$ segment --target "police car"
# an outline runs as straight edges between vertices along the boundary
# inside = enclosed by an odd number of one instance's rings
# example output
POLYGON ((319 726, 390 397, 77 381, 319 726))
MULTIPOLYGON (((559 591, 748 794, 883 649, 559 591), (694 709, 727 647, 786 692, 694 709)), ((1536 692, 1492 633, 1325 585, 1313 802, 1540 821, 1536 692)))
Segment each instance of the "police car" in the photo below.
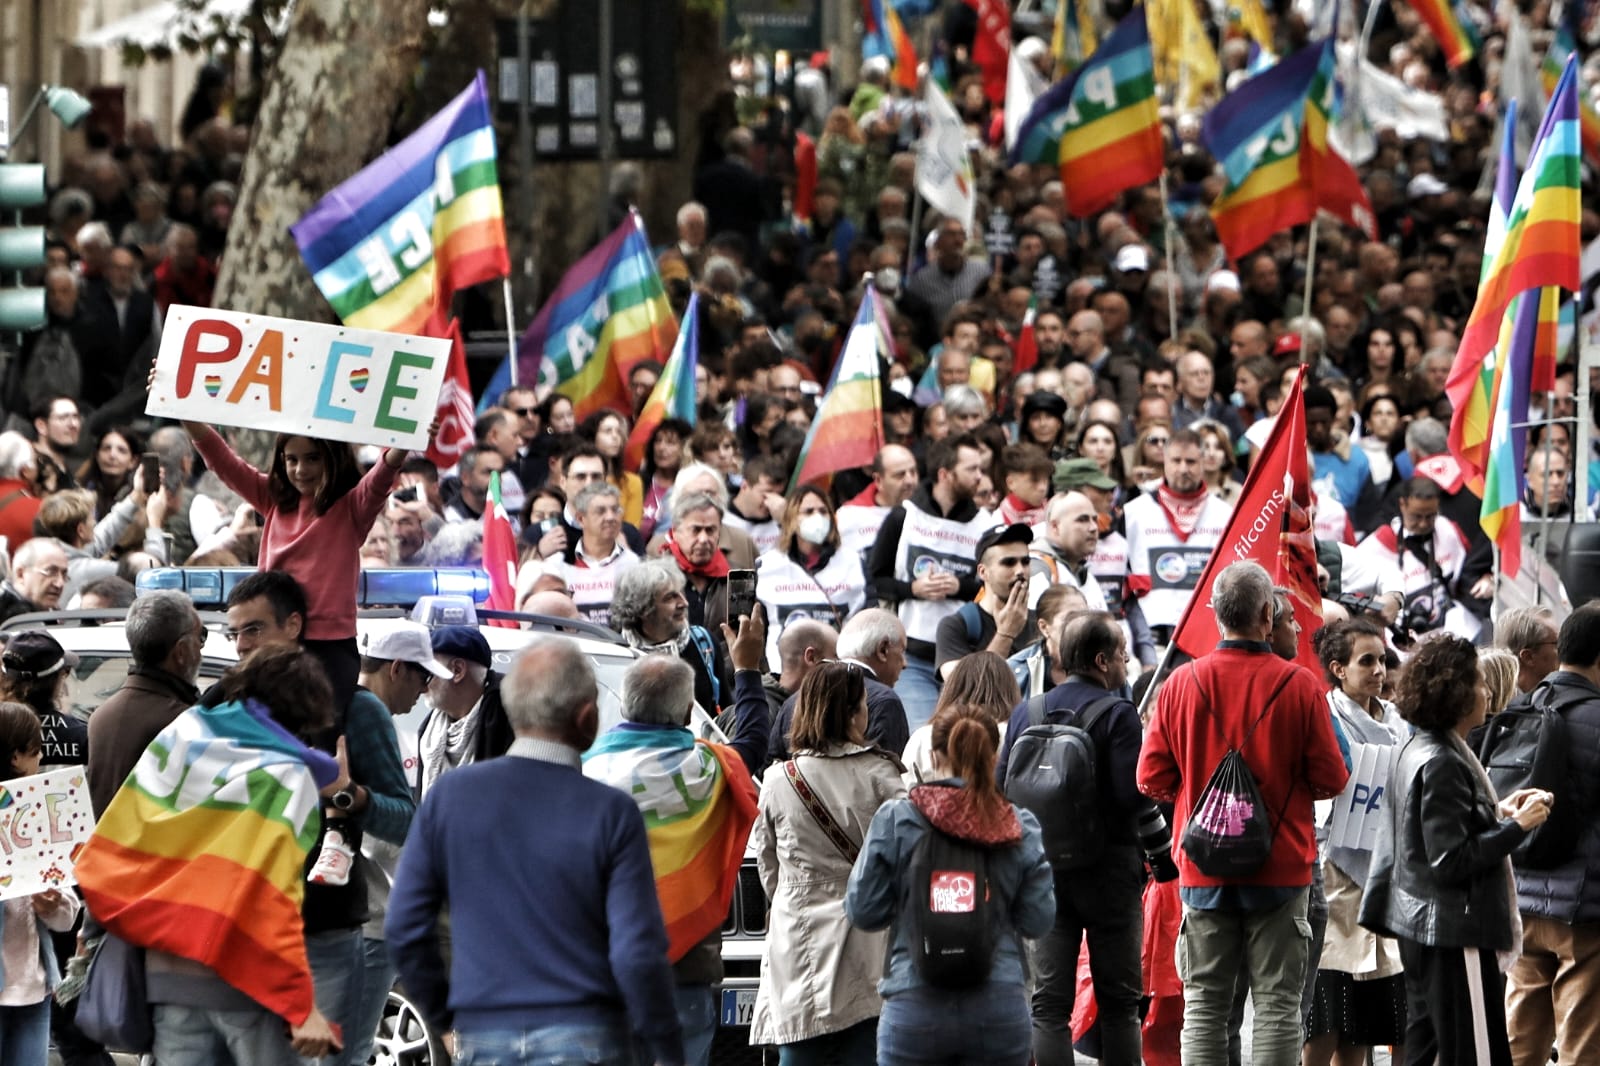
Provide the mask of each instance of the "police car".
MULTIPOLYGON (((358 594, 358 638, 410 620, 428 625, 477 624, 491 647, 496 672, 504 673, 521 648, 540 635, 559 634, 575 640, 594 666, 602 731, 621 722, 622 676, 639 654, 612 630, 583 621, 532 615, 489 612, 478 607, 488 595, 488 576, 481 570, 363 569, 358 594), (484 624, 491 616, 517 622, 516 628, 484 624)), ((84 720, 124 682, 131 660, 124 627, 125 611, 106 609, 25 614, 0 623, 0 638, 19 629, 46 627, 62 646, 78 655, 78 663, 69 680, 65 708, 84 720)), ((713 1057, 715 1063, 759 1061, 760 1052, 748 1047, 748 1027, 759 975, 759 962, 766 921, 766 903, 753 862, 747 858, 724 932, 724 960, 729 975, 721 995, 722 1024, 713 1057)), ((193 600, 207 627, 198 685, 203 689, 239 660, 234 644, 224 635, 226 598, 236 584, 256 571, 249 568, 158 568, 138 575, 140 593, 164 588, 185 591, 193 600)), ((376 1039, 372 1062, 378 1066, 445 1066, 449 1061, 437 1037, 399 989, 392 991, 376 1039)), ((418 775, 416 740, 428 709, 421 700, 414 709, 394 719, 408 778, 415 783, 418 775)), ((690 725, 698 737, 725 741, 711 717, 697 707, 690 725)))

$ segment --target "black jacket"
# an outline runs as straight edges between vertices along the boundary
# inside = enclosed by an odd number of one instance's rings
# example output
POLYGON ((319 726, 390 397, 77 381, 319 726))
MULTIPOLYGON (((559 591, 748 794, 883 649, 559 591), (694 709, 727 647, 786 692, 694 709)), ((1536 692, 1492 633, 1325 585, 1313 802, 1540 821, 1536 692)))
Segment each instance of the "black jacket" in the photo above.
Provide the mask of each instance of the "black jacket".
POLYGON ((1573 855, 1562 865, 1548 869, 1515 869, 1521 912, 1573 924, 1600 922, 1600 825, 1593 816, 1600 801, 1600 693, 1582 676, 1561 670, 1547 677, 1540 687, 1554 688, 1552 706, 1563 707, 1570 699, 1578 701, 1562 710, 1568 737, 1568 795, 1563 798, 1576 802, 1583 828, 1573 855))
MULTIPOLYGON (((902 702, 893 688, 869 675, 865 680, 869 719, 866 729, 867 742, 888 751, 898 759, 904 751, 909 740, 909 727, 902 702)), ((796 694, 788 697, 772 726, 769 738, 769 755, 772 762, 787 760, 790 756, 788 737, 798 699, 796 694)))
POLYGON ((13 617, 23 614, 36 612, 42 609, 21 595, 9 582, 0 583, 0 621, 4 621, 13 617))
POLYGON ((1514 821, 1499 819, 1493 798, 1471 756, 1444 731, 1418 731, 1402 747, 1390 772, 1388 804, 1391 817, 1379 826, 1360 914, 1361 925, 1379 934, 1435 947, 1468 947, 1500 951, 1512 948, 1513 928, 1505 860, 1527 835, 1514 821))

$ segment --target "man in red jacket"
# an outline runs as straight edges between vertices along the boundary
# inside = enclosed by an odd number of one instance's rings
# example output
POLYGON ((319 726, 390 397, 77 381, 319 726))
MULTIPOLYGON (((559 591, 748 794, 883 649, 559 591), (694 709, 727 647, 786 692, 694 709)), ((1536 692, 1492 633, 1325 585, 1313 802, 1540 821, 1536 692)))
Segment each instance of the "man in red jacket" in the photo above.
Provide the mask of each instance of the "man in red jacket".
POLYGON ((1180 838, 1205 785, 1228 749, 1238 749, 1257 783, 1273 833, 1270 857, 1250 876, 1228 880, 1206 876, 1181 846, 1176 852, 1184 918, 1177 945, 1178 970, 1184 985, 1183 1062, 1197 1066, 1220 1066, 1228 1061, 1227 1020, 1238 974, 1247 973, 1255 1007, 1254 1060, 1259 1066, 1290 1066, 1299 1062, 1302 1039, 1300 1003, 1310 940, 1306 909, 1315 856, 1313 801, 1338 796, 1348 777, 1320 682, 1309 672, 1272 653, 1273 583, 1265 570, 1254 562, 1240 562, 1223 569, 1212 590, 1213 604, 1222 639, 1215 651, 1175 671, 1161 690, 1138 765, 1138 787, 1153 800, 1175 803, 1174 836, 1180 838))

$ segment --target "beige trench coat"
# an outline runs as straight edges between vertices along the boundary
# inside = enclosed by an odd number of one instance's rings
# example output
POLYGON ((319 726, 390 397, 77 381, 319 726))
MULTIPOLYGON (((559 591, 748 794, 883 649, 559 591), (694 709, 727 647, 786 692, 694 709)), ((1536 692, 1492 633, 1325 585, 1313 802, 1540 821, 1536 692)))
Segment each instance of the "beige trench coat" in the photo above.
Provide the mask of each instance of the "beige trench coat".
MULTIPOLYGON (((749 840, 771 908, 751 1029, 751 1044, 788 1044, 847 1029, 882 1013, 877 984, 883 973, 887 932, 867 933, 850 926, 842 904, 852 864, 823 832, 799 798, 781 763, 774 763, 764 775, 758 816, 749 840)), ((858 849, 879 806, 906 793, 896 762, 882 753, 852 744, 797 756, 800 773, 858 849)))

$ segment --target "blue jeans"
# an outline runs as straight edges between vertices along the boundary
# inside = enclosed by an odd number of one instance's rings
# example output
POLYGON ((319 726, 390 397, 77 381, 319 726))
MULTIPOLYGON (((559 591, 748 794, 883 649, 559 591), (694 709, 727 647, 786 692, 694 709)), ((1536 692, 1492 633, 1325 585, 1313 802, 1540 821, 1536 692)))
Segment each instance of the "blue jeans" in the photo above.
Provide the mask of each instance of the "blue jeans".
POLYGON ((916 988, 888 997, 878 1024, 878 1066, 1027 1066, 1031 1053, 1031 1025, 1026 990, 1020 985, 991 983, 967 989, 916 988))
POLYGON ((46 1066, 49 1054, 49 1025, 52 1000, 48 997, 34 1005, 0 1007, 0 1066, 46 1066))
POLYGON ((358 976, 359 987, 354 999, 349 1028, 344 1031, 345 1048, 335 1062, 364 1065, 370 1058, 376 1031, 383 1014, 388 994, 395 980, 395 969, 389 957, 385 941, 362 937, 363 966, 358 976))
POLYGON ((876 1062, 877 1029, 878 1019, 873 1018, 845 1030, 785 1045, 779 1046, 779 1066, 873 1066, 876 1062))
POLYGON ((239 1066, 299 1066, 302 1060, 293 1052, 284 1020, 264 1009, 234 1010, 213 1010, 173 1004, 155 1004, 154 1009, 155 1036, 154 1061, 162 1066, 224 1066, 229 1063, 239 1066))
POLYGON ((631 1035, 624 1029, 602 1026, 580 1025, 558 1025, 532 1030, 485 1030, 459 1033, 457 1052, 453 1060, 454 1066, 569 1066, 574 1063, 592 1063, 610 1066, 633 1066, 636 1062, 631 1035))
POLYGON ((677 985, 674 991, 675 1009, 682 1029, 686 1065, 691 1066, 709 1066, 711 1051, 719 1020, 714 987, 709 985, 677 985))
MULTIPOLYGON (((340 1027, 347 1040, 356 1027, 356 1012, 362 992, 363 958, 361 930, 357 928, 309 934, 305 937, 307 954, 313 976, 316 1007, 327 1019, 340 1027)), ((306 1066, 349 1066, 358 1061, 351 1058, 347 1050, 330 1059, 304 1059, 306 1066)))
POLYGON ((907 655, 906 664, 894 686, 895 691, 904 706, 909 730, 914 731, 931 720, 940 694, 940 690, 932 661, 914 658, 907 655))

